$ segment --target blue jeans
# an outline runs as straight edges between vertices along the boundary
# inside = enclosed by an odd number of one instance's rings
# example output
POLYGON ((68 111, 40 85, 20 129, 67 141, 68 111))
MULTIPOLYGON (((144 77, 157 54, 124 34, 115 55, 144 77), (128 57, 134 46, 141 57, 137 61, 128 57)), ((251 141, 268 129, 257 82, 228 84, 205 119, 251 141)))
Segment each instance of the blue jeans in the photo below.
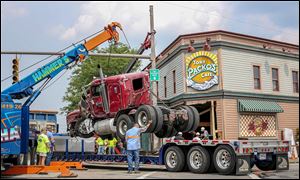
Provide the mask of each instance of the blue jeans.
POLYGON ((116 147, 109 147, 109 153, 107 154, 115 154, 115 149, 114 148, 116 147))
POLYGON ((46 166, 50 166, 51 158, 52 160, 53 152, 51 151, 47 153, 47 158, 46 156, 45 164, 46 166))
POLYGON ((135 162, 134 170, 137 171, 139 170, 139 150, 127 150, 127 155, 128 167, 128 171, 132 171, 133 169, 133 157, 135 162))
POLYGON ((104 146, 99 146, 98 149, 98 154, 104 154, 104 146))

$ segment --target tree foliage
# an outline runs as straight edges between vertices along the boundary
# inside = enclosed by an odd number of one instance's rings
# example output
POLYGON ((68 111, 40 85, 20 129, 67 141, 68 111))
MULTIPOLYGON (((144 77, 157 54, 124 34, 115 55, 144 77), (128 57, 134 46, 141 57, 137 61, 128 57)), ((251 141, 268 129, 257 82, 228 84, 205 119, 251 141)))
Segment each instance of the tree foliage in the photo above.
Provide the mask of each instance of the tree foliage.
MULTIPOLYGON (((69 103, 60 110, 64 113, 67 113, 79 108, 77 107, 80 100, 82 93, 82 88, 90 83, 95 77, 99 77, 99 73, 98 64, 100 65, 103 71, 104 76, 110 76, 120 74, 122 74, 130 61, 131 61, 131 58, 119 58, 101 57, 91 56, 82 63, 77 65, 70 78, 69 84, 66 92, 64 98, 63 96, 63 101, 69 103)), ((112 44, 106 48, 96 49, 95 52, 104 53, 127 54, 132 54, 136 53, 136 50, 130 49, 125 45, 120 42, 117 46, 112 44)), ((139 61, 132 70, 136 70, 140 65, 139 61)))

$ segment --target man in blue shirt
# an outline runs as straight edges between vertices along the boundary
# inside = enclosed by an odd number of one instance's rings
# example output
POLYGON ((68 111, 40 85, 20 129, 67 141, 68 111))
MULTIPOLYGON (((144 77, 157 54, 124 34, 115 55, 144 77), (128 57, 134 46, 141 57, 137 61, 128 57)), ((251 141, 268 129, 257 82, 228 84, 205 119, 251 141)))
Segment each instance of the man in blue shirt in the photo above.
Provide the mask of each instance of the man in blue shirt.
POLYGON ((125 136, 127 144, 127 153, 128 169, 128 173, 131 174, 133 169, 133 156, 135 160, 135 166, 134 171, 135 173, 139 173, 139 151, 141 147, 140 142, 140 134, 143 132, 145 132, 152 122, 151 120, 150 120, 148 125, 143 128, 140 128, 138 124, 136 122, 133 127, 126 132, 126 136, 125 136))
POLYGON ((50 164, 52 157, 54 149, 55 142, 54 137, 52 132, 52 128, 48 127, 47 130, 47 135, 50 142, 50 150, 47 154, 47 156, 45 164, 46 166, 50 166, 50 164))

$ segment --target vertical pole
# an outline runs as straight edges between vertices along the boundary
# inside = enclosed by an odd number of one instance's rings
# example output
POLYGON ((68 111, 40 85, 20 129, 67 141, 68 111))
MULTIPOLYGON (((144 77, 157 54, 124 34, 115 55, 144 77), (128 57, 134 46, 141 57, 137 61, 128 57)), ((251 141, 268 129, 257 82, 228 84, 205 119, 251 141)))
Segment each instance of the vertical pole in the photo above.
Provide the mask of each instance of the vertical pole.
POLYGON ((213 134, 213 139, 216 139, 215 130, 215 116, 214 105, 214 101, 211 101, 211 112, 210 110, 211 114, 211 129, 210 127, 211 131, 212 136, 213 134))
POLYGON ((21 153, 25 154, 24 155, 23 165, 27 165, 28 158, 28 154, 29 138, 29 106, 23 105, 21 111, 21 138, 21 153))
MULTIPOLYGON (((149 9, 150 13, 150 22, 151 44, 151 65, 152 69, 156 69, 156 63, 155 58, 156 60, 155 47, 154 30, 154 24, 153 5, 150 5, 149 9)), ((153 133, 151 133, 151 151, 152 153, 155 147, 155 143, 158 139, 155 137, 153 133)), ((151 81, 153 82, 150 82, 152 86, 151 90, 156 96, 156 86, 157 86, 155 81, 151 81)), ((152 96, 153 106, 156 106, 157 104, 157 100, 155 96, 154 95, 150 95, 152 96)))

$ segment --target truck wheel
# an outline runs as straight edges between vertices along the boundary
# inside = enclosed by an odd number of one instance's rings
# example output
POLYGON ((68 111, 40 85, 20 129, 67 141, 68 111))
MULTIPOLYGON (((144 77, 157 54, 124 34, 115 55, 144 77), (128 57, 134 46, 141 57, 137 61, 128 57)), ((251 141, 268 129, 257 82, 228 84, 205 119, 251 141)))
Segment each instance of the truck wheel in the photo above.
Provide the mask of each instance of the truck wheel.
POLYGON ((132 117, 126 114, 124 114, 120 115, 117 119, 116 134, 119 138, 123 140, 125 139, 126 131, 133 127, 133 123, 134 121, 132 117))
POLYGON ((185 157, 183 151, 178 147, 176 146, 172 146, 168 148, 165 153, 164 156, 165 165, 167 170, 173 172, 178 172, 183 170, 185 163, 185 157))
POLYGON ((85 138, 89 138, 94 136, 94 121, 92 119, 88 118, 84 119, 86 118, 82 118, 78 119, 75 125, 76 135, 78 135, 80 137, 85 138))
POLYGON ((152 123, 146 131, 148 133, 152 133, 155 129, 157 121, 155 109, 149 105, 141 105, 137 110, 135 114, 135 122, 139 124, 140 127, 144 127, 148 124, 149 120, 152 120, 152 123))
POLYGON ((167 127, 165 137, 172 137, 174 133, 175 133, 176 136, 177 132, 175 128, 172 126, 168 124, 167 127), (175 130, 176 132, 176 133, 174 132, 175 130))
POLYGON ((167 125, 165 124, 163 124, 163 126, 160 131, 159 131, 156 133, 154 134, 159 138, 165 138, 166 137, 167 129, 167 125))
POLYGON ((210 167, 210 155, 206 149, 200 146, 193 146, 189 151, 187 157, 187 161, 188 167, 191 172, 198 173, 205 173, 207 172, 209 167, 210 167))
POLYGON ((188 120, 181 120, 180 124, 178 128, 178 131, 182 132, 186 132, 191 131, 189 130, 193 127, 194 121, 194 117, 193 113, 194 114, 192 109, 190 107, 186 106, 182 106, 183 109, 187 110, 188 118, 188 120))
POLYGON ((159 107, 155 106, 151 106, 155 109, 156 115, 156 126, 154 130, 154 133, 156 133, 160 131, 162 129, 163 125, 163 115, 162 111, 159 107))
POLYGON ((272 158, 272 161, 260 160, 258 160, 255 164, 260 170, 264 171, 275 170, 276 168, 276 158, 272 158))
POLYGON ((193 106, 187 106, 192 109, 194 118, 192 119, 194 120, 192 128, 191 127, 190 131, 194 131, 198 128, 200 121, 200 116, 198 110, 193 106))
POLYGON ((216 169, 219 173, 224 175, 231 174, 235 171, 235 153, 231 147, 226 145, 219 145, 221 146, 217 147, 213 155, 213 162, 216 169))

